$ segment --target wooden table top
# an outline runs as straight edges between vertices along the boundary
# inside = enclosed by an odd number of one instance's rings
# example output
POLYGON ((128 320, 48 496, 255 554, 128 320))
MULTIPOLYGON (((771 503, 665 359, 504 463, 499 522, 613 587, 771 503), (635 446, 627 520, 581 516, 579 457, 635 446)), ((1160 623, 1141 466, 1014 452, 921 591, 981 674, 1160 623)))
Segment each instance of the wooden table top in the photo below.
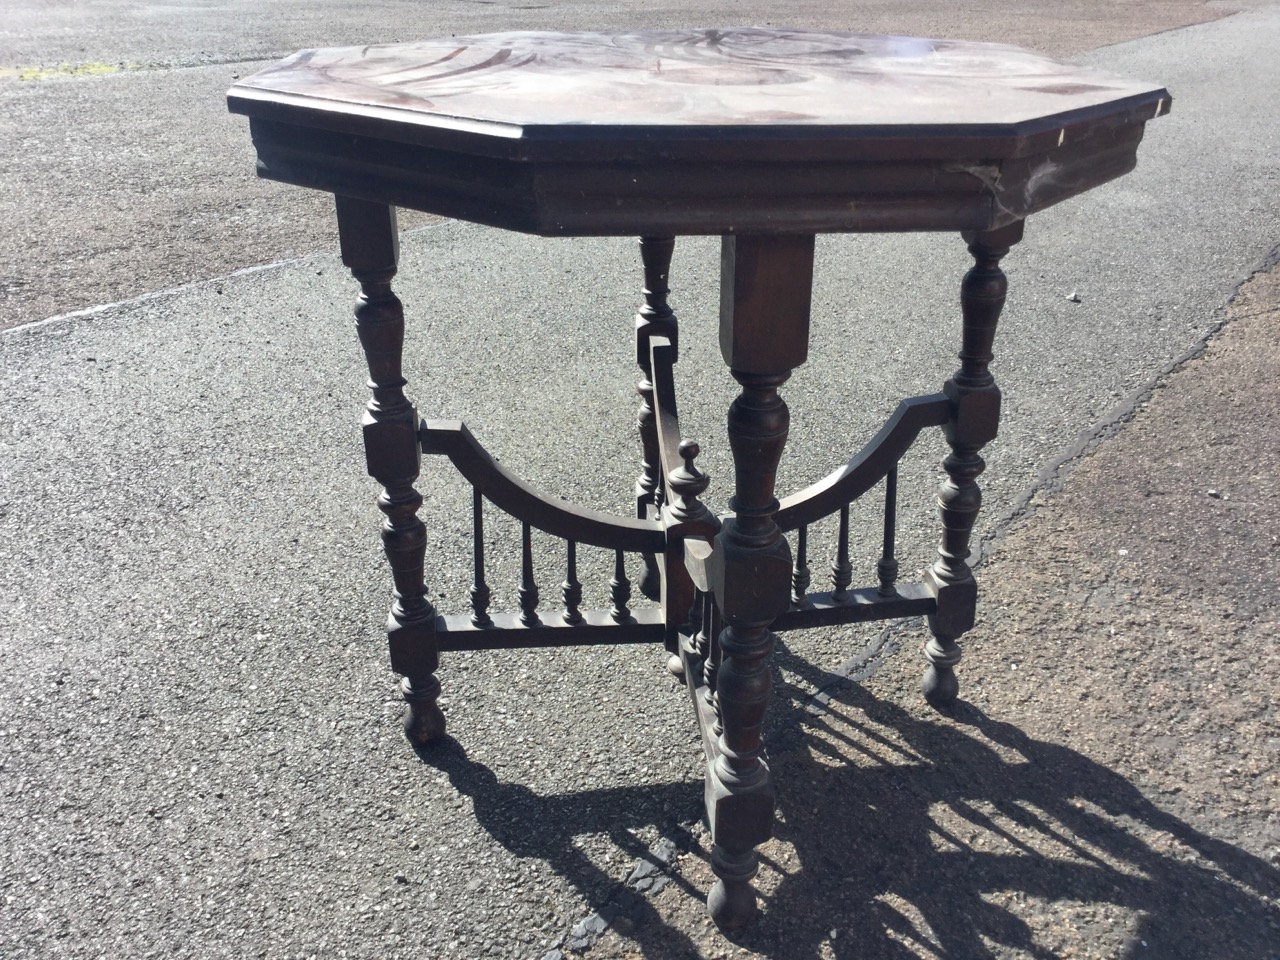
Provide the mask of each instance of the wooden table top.
MULTIPOLYGON (((821 203, 837 211, 824 220, 805 213, 789 229, 862 229, 846 211, 854 181, 869 183, 860 193, 933 192, 951 171, 965 169, 999 193, 1003 162, 1054 154, 1080 168, 1093 155, 1108 155, 1094 183, 1120 174, 1115 137, 1128 130, 1129 168, 1144 122, 1169 110, 1168 91, 1005 45, 788 29, 742 28, 603 33, 516 32, 359 47, 304 50, 234 85, 228 93, 230 109, 251 116, 262 175, 341 192, 356 187, 354 148, 378 166, 375 177, 404 180, 410 167, 440 166, 445 185, 363 191, 396 203, 535 232, 624 232, 636 217, 601 218, 600 204, 636 191, 635 165, 660 172, 661 181, 639 189, 651 204, 660 188, 704 196, 715 208, 713 177, 730 177, 744 213, 748 199, 781 178, 797 184, 825 175, 834 189, 821 203), (580 188, 597 209, 590 227, 546 201, 553 193, 580 188), (925 165, 894 187, 849 167, 889 162, 925 165), (487 213, 457 199, 479 181, 505 212, 487 213), (330 156, 327 168, 305 170, 304 152, 330 156), (536 172, 484 167, 485 163, 526 165, 536 172), (503 184, 535 177, 500 196, 503 184), (345 146, 333 133, 361 138, 345 146)), ((1008 188, 981 219, 992 222, 1017 217, 1093 185, 1077 174, 1068 187, 1017 200, 1008 188)), ((675 227, 715 233, 748 221, 724 208, 675 227)), ((929 217, 883 218, 862 217, 868 229, 915 229, 929 217)), ((936 218, 939 229, 976 220, 972 212, 936 218)))
POLYGON ((547 128, 580 127, 577 138, 615 135, 618 129, 659 128, 673 136, 724 127, 844 128, 845 136, 859 132, 927 135, 927 128, 1011 128, 1054 117, 1059 124, 1134 102, 1167 105, 1168 93, 1156 85, 1131 81, 1006 45, 818 31, 752 29, 620 33, 515 32, 380 45, 302 51, 234 85, 232 101, 270 101, 323 110, 360 111, 399 123, 485 129, 495 136, 547 136, 547 128))

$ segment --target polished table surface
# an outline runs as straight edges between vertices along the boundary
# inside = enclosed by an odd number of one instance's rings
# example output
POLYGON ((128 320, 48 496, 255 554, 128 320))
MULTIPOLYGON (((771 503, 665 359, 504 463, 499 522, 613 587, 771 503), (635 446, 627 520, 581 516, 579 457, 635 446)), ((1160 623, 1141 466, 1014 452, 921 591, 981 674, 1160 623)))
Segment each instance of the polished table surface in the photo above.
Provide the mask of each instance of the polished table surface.
POLYGON ((737 29, 664 31, 624 34, 508 33, 398 44, 303 51, 233 86, 229 107, 252 117, 262 176, 543 235, 743 232, 989 229, 1018 219, 1130 170, 1145 121, 1168 111, 1168 91, 1004 45, 796 30, 737 29))
POLYGON ((974 624, 978 584, 968 564, 970 538, 981 502, 982 447, 996 436, 1002 396, 989 365, 1007 284, 999 262, 1021 238, 1026 216, 1132 170, 1146 121, 1168 112, 1168 92, 1006 46, 786 29, 731 29, 622 33, 514 33, 301 52, 233 86, 228 105, 250 117, 260 176, 334 193, 343 259, 362 287, 355 314, 373 393, 363 423, 368 471, 382 486, 383 540, 396 588, 388 628, 392 668, 402 675, 409 737, 422 745, 445 736, 436 674, 441 650, 664 642, 689 692, 707 755, 704 794, 716 875, 707 908, 722 929, 739 930, 756 916, 756 847, 772 834, 775 794, 760 735, 773 681, 769 661, 777 631, 916 616, 929 619, 924 696, 944 708, 958 696, 959 640, 974 624), (390 286, 397 269, 397 205, 545 236, 640 234, 645 289, 635 328, 642 460, 631 518, 601 514, 541 495, 499 465, 460 421, 419 420, 401 372, 405 312, 390 286), (790 422, 780 388, 807 358, 815 235, 820 232, 946 230, 960 232, 975 262, 960 284, 960 366, 939 393, 905 399, 874 438, 829 477, 780 501, 773 489, 790 422), (709 481, 695 463, 701 449, 680 434, 674 374, 679 330, 667 283, 676 235, 722 235, 719 335, 722 356, 741 389, 726 418, 735 471, 728 514, 716 518, 700 499, 709 481), (417 483, 422 453, 448 457, 473 487, 473 581, 470 615, 437 616, 424 577, 427 540, 417 483), (901 582, 895 550, 897 464, 922 430, 940 427, 949 447, 938 501, 941 535, 937 558, 917 583, 901 582), (492 613, 484 560, 484 504, 521 520, 519 612, 492 613), (850 505, 876 488, 885 497, 874 584, 854 588, 849 546, 850 505), (610 610, 584 611, 575 557, 579 544, 614 552, 610 610), (564 543, 566 568, 559 609, 547 610, 534 579, 533 528, 564 543), (811 590, 807 527, 839 517, 830 591, 811 590), (631 610, 626 557, 644 562, 640 587, 658 606, 631 610))

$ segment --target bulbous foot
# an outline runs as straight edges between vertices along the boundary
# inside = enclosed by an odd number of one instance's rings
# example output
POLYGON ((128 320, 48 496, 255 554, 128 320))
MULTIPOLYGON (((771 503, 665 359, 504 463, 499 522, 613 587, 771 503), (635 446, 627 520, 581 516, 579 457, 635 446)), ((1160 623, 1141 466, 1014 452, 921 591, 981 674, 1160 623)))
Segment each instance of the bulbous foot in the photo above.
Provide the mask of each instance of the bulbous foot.
POLYGON ((941 639, 935 636, 926 643, 924 650, 925 655, 930 664, 925 673, 922 684, 922 691, 927 702, 936 708, 948 706, 956 701, 959 690, 959 685, 954 669, 961 659, 962 653, 960 646, 953 639, 945 638, 941 639))
POLYGON ((929 667, 924 673, 924 679, 920 684, 920 690, 931 707, 948 707, 955 702, 960 693, 960 681, 956 679, 956 672, 949 667, 929 667))
POLYGON ((443 739, 446 733, 445 719, 436 702, 441 690, 438 680, 431 676, 415 685, 407 677, 401 680, 400 690, 408 708, 405 713, 403 726, 406 736, 411 742, 420 745, 443 739))
POLYGON ((758 870, 758 862, 754 847, 733 854, 716 844, 712 851, 712 868, 718 878, 709 893, 707 901, 708 912, 713 921, 722 932, 729 934, 740 932, 752 923, 759 914, 756 895, 751 883, 758 870))
POLYGON ((732 882, 727 884, 724 880, 717 880, 708 895, 707 906, 710 917, 720 930, 727 933, 736 933, 748 927, 757 917, 759 912, 755 892, 749 883, 732 882))
POLYGON ((955 672, 951 668, 945 667, 930 666, 925 673, 922 684, 922 692, 927 702, 937 708, 948 706, 954 703, 958 697, 959 685, 955 672))
POLYGON ((673 653, 669 656, 666 667, 668 671, 673 677, 681 682, 685 682, 685 673, 683 661, 678 653, 673 653))

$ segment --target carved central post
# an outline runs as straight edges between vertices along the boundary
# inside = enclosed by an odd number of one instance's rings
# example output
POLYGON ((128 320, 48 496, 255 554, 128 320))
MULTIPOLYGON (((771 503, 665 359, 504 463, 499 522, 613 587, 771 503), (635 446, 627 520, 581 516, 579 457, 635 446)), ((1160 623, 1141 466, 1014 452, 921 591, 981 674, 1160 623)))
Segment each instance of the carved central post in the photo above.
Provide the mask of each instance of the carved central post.
POLYGON ((735 489, 730 505, 734 514, 719 534, 709 567, 710 586, 725 626, 719 637, 720 656, 715 692, 721 729, 714 758, 707 769, 706 802, 713 838, 712 867, 718 879, 708 898, 709 912, 719 927, 740 930, 756 916, 757 904, 750 882, 757 872, 756 846, 772 836, 774 791, 762 752, 763 722, 772 688, 769 659, 775 640, 769 624, 789 607, 792 565, 789 547, 773 518, 779 506, 775 494, 776 473, 789 430, 789 411, 777 390, 807 357, 814 237, 804 236, 725 236, 722 247, 720 344, 722 355, 742 390, 728 412, 728 434, 734 459, 735 489))

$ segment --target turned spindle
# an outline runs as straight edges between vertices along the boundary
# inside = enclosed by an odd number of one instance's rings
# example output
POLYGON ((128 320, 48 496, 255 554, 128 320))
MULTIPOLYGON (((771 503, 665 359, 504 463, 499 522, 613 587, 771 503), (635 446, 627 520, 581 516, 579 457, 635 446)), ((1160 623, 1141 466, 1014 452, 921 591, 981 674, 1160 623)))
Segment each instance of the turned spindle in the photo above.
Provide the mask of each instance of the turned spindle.
POLYGON ((485 560, 483 510, 483 497, 479 490, 473 488, 473 583, 469 591, 472 610, 471 623, 478 627, 492 626, 493 621, 488 612, 492 594, 485 578, 485 560))
MULTIPOLYGON (((665 558, 667 576, 663 585, 662 600, 667 624, 678 629, 689 625, 696 594, 694 584, 685 566, 684 537, 711 538, 719 531, 720 523, 700 499, 709 484, 709 478, 697 466, 695 462, 701 451, 696 441, 684 439, 678 443, 677 452, 682 461, 681 465, 671 470, 666 477, 666 485, 672 498, 662 509, 669 530, 684 530, 683 536, 670 538, 665 558)), ((668 662, 668 671, 684 680, 684 666, 675 644, 671 643, 668 647, 672 652, 668 662)))
POLYGON ((576 554, 576 543, 571 540, 567 542, 566 571, 566 578, 562 585, 562 593, 564 608, 562 615, 563 621, 568 624, 578 624, 583 622, 584 618, 580 610, 583 595, 582 586, 577 577, 576 554))
POLYGON ((714 597, 709 595, 707 599, 704 615, 704 629, 707 639, 707 647, 703 673, 705 699, 711 707, 714 718, 712 733, 717 739, 723 732, 719 704, 715 694, 718 671, 721 660, 719 637, 723 625, 714 602, 714 597))
POLYGON ((518 593, 518 601, 521 612, 519 619, 524 626, 531 627, 541 622, 537 612, 539 600, 539 590, 534 578, 532 550, 531 529, 527 522, 522 522, 521 553, 521 583, 518 593))
POLYGON ((831 569, 833 587, 832 598, 834 602, 847 602, 849 596, 848 589, 852 582, 852 567, 849 554, 850 524, 850 509, 847 504, 840 508, 836 558, 831 569))
POLYGON ((697 670, 701 672, 709 650, 710 635, 708 630, 710 599, 702 590, 698 589, 695 593, 694 603, 691 612, 689 625, 691 629, 689 648, 697 670))
POLYGON ((877 573, 880 584, 878 592, 881 597, 893 597, 896 593, 896 583, 899 571, 899 564, 896 558, 897 466, 888 471, 885 482, 885 501, 882 546, 882 553, 877 565, 877 573))
POLYGON ((791 603, 793 607, 803 607, 809 604, 807 592, 811 582, 811 572, 807 562, 807 524, 799 528, 797 535, 797 547, 792 574, 792 580, 791 603))
POLYGON ((618 623, 622 623, 632 619, 629 607, 631 595, 631 583, 626 575, 623 550, 615 550, 614 575, 609 583, 612 606, 609 613, 612 620, 618 623))

